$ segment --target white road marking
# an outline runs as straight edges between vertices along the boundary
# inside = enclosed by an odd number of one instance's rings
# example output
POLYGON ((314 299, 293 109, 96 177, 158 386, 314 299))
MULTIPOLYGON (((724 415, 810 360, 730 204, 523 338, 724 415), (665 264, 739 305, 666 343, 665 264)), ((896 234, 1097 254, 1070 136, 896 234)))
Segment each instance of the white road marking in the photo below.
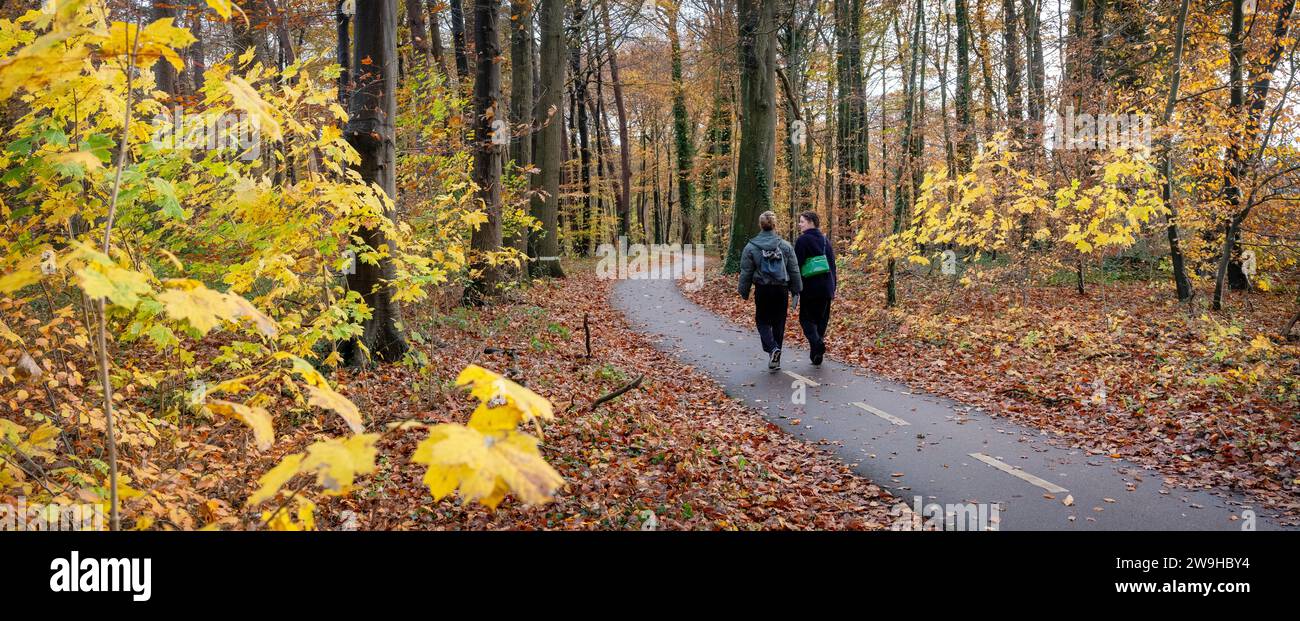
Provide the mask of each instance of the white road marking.
POLYGON ((819 383, 801 375, 792 372, 787 370, 783 370, 783 373, 810 386, 815 387, 821 386, 819 383))
POLYGON ((1043 479, 1013 467, 997 459, 982 453, 971 453, 970 456, 983 462, 993 467, 1041 488, 1051 493, 1063 493, 1068 492, 1068 490, 1043 479))
POLYGON ((910 425, 910 423, 898 417, 888 413, 862 402, 854 402, 850 404, 873 414, 895 425, 902 426, 910 425))
POLYGON ((726 341, 721 339, 714 339, 715 342, 721 344, 726 344, 726 341))

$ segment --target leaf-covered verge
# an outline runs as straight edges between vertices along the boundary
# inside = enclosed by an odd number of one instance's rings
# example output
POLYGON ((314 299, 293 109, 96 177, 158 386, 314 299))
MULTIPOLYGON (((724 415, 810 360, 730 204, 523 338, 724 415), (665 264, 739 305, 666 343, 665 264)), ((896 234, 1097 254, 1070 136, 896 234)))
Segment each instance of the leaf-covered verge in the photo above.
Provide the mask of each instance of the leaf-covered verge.
MULTIPOLYGON (((541 453, 566 481, 552 503, 537 508, 510 502, 492 510, 453 502, 430 503, 421 481, 425 469, 405 458, 423 434, 391 434, 379 443, 378 471, 346 498, 321 504, 322 528, 338 521, 343 509, 357 513, 362 528, 405 529, 877 529, 889 526, 891 497, 832 456, 793 437, 731 399, 709 377, 668 357, 635 331, 607 301, 609 282, 596 279, 592 269, 572 269, 563 281, 538 281, 511 303, 476 309, 458 308, 444 315, 421 313, 415 330, 431 336, 419 346, 428 366, 393 366, 340 374, 335 378, 343 391, 373 418, 372 429, 387 422, 414 418, 431 422, 466 421, 475 403, 449 381, 467 364, 477 364, 506 374, 554 403, 555 419, 545 426, 541 453), (591 403, 645 375, 639 386, 591 410, 591 403), (591 330, 592 358, 585 358, 584 316, 591 330)), ((319 432, 312 424, 291 432, 304 443, 319 432)))
MULTIPOLYGON (((879 304, 884 275, 841 266, 841 280, 828 333, 828 356, 920 390, 949 397, 975 409, 1048 431, 1050 441, 1098 455, 1127 459, 1162 473, 1170 485, 1232 489, 1286 513, 1290 522, 1300 520, 1300 434, 1300 344, 1276 337, 1287 318, 1278 315, 1279 304, 1256 303, 1227 315, 1194 310, 1174 302, 1164 285, 1125 281, 1092 288, 1085 298, 1064 287, 966 287, 940 278, 903 274, 906 302, 893 310, 879 304)), ((691 300, 744 326, 752 324, 753 305, 735 295, 735 278, 710 270, 705 288, 684 292, 691 300)), ((787 323, 787 342, 804 342, 796 321, 787 323)))
MULTIPOLYGON (((335 372, 328 378, 340 395, 355 402, 365 428, 380 431, 375 443, 374 472, 349 472, 345 495, 320 495, 313 477, 299 477, 285 485, 279 501, 250 502, 277 463, 303 464, 329 448, 347 452, 351 425, 345 417, 324 415, 288 392, 259 411, 215 416, 185 406, 193 387, 172 381, 132 384, 114 395, 120 410, 136 413, 122 429, 122 518, 123 528, 174 529, 222 528, 501 529, 879 529, 890 524, 891 496, 816 447, 799 441, 726 396, 708 377, 671 359, 630 328, 606 300, 608 282, 596 280, 592 270, 573 269, 568 280, 539 282, 515 293, 513 303, 481 308, 433 308, 433 301, 407 310, 421 365, 414 362, 335 372), (417 445, 429 435, 423 426, 393 430, 392 422, 466 423, 480 401, 455 384, 459 373, 472 363, 508 376, 554 403, 554 417, 543 428, 541 454, 565 480, 550 504, 527 505, 515 498, 491 510, 477 503, 462 504, 459 493, 434 502, 425 481, 427 464, 415 462, 417 445), (590 403, 644 375, 639 386, 593 409, 590 403), (585 358, 584 317, 591 329, 593 357, 585 358), (269 450, 258 447, 259 433, 276 438, 269 450)), ((102 419, 67 425, 68 433, 39 434, 40 426, 10 436, 31 460, 20 463, 35 494, 48 484, 50 497, 65 502, 103 503, 102 456, 102 419), (87 465, 70 470, 69 457, 87 465), (87 478, 80 485, 64 474, 87 478)), ((20 322, 13 328, 49 349, 37 356, 39 380, 58 379, 57 388, 47 390, 44 381, 7 383, 0 397, 1 422, 26 420, 21 413, 56 403, 93 398, 93 383, 59 365, 59 357, 77 357, 72 317, 63 320, 20 322)), ((147 378, 175 362, 145 343, 124 343, 115 352, 115 367, 147 378)), ((224 344, 217 334, 198 345, 197 355, 217 355, 224 344)), ((333 477, 337 459, 320 472, 333 477)), ((21 346, 7 352, 22 359, 21 346)), ((20 361, 15 375, 27 377, 20 361)))

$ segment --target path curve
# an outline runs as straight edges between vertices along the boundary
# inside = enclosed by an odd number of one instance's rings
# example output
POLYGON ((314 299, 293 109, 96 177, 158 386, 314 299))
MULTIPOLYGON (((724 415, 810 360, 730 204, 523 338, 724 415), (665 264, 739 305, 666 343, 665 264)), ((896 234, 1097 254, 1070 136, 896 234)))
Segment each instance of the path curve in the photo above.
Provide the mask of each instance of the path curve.
POLYGON ((996 508, 998 530, 1241 530, 1251 511, 1258 531, 1279 528, 1267 512, 1237 495, 1165 486, 1163 475, 1126 461, 1050 445, 1045 433, 944 398, 921 393, 828 358, 819 369, 809 363, 806 349, 791 345, 784 350, 782 372, 769 372, 756 334, 689 301, 671 279, 621 279, 614 284, 612 301, 634 327, 648 334, 660 349, 712 376, 734 398, 763 413, 767 419, 805 441, 827 444, 842 461, 916 510, 931 505, 983 503, 990 516, 996 508), (802 383, 804 402, 795 404, 802 383))

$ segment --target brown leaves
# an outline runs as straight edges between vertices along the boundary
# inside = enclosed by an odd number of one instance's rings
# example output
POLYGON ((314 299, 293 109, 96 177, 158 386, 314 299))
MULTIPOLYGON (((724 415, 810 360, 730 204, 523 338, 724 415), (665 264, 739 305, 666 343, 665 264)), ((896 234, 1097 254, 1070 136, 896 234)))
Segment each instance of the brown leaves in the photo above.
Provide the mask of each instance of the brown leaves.
POLYGON ((399 434, 379 445, 388 462, 373 478, 392 481, 378 497, 358 493, 346 501, 350 510, 369 516, 369 528, 654 529, 874 529, 889 524, 889 496, 833 458, 796 439, 729 398, 706 376, 669 358, 627 325, 606 300, 609 283, 578 267, 563 281, 537 281, 518 302, 479 309, 459 328, 453 322, 433 329, 438 355, 423 375, 395 365, 337 379, 359 405, 378 421, 418 418, 431 423, 467 421, 474 401, 443 382, 469 363, 500 369, 516 368, 514 380, 556 403, 556 419, 546 426, 541 452, 567 482, 549 506, 531 508, 505 503, 494 513, 456 503, 430 504, 421 491, 422 468, 405 460, 420 434, 399 434), (566 404, 582 405, 627 385, 643 374, 642 384, 593 410, 578 406, 564 413, 566 404), (595 357, 587 360, 581 330, 584 313, 590 317, 595 357))
MULTIPOLYGON (((1281 320, 1263 304, 1234 314, 1232 320, 1187 317, 1184 309, 1167 302, 1172 292, 1143 282, 1108 284, 1105 291, 1084 298, 1062 288, 1034 287, 1024 300, 1020 291, 998 293, 978 288, 955 289, 940 281, 903 275, 901 308, 885 310, 877 276, 845 267, 833 309, 828 356, 927 392, 947 396, 975 408, 1051 432, 1053 441, 1104 459, 1127 459, 1162 472, 1178 474, 1180 485, 1246 488, 1259 500, 1300 516, 1300 431, 1294 424, 1298 398, 1295 380, 1281 377, 1300 364, 1300 345, 1251 337, 1272 331, 1281 320)), ((734 295, 734 278, 712 273, 706 288, 685 294, 696 302, 745 326, 751 321, 752 307, 734 295)), ((785 336, 794 343, 804 339, 792 321, 785 336)))

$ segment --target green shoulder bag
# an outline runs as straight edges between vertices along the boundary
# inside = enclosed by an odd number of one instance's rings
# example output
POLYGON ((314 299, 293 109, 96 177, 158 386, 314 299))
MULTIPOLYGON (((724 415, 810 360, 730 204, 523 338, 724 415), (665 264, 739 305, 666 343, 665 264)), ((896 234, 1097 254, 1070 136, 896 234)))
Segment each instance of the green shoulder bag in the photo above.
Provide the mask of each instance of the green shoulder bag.
POLYGON ((831 271, 827 257, 828 256, 824 255, 811 256, 806 259, 801 267, 801 277, 805 278, 825 274, 831 271))

